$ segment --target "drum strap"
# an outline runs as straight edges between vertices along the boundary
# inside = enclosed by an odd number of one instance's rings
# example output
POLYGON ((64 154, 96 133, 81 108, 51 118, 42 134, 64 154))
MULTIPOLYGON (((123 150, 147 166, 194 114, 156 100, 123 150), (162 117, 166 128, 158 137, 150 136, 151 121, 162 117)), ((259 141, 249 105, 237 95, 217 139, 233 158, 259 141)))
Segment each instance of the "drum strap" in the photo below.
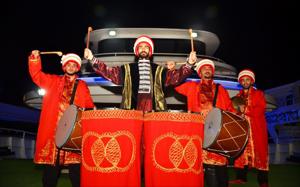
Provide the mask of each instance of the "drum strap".
POLYGON ((73 104, 76 91, 78 84, 79 80, 78 82, 78 79, 76 79, 75 82, 72 92, 71 98, 70 101, 70 105, 72 105, 73 104))
POLYGON ((219 86, 221 84, 217 83, 216 86, 216 88, 213 100, 213 107, 217 106, 216 105, 217 98, 219 86))

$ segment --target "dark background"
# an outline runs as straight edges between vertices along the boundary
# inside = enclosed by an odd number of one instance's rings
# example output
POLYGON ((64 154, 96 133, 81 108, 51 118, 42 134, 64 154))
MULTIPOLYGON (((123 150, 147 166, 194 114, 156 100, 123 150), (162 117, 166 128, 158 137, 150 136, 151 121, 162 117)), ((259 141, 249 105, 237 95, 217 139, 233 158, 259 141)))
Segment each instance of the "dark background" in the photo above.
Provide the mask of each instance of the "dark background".
MULTIPOLYGON (((0 102, 23 106, 23 94, 37 87, 32 83, 28 73, 27 58, 32 49, 38 49, 42 51, 60 50, 65 53, 74 52, 83 57, 84 41, 88 26, 98 29, 112 27, 150 27, 173 28, 190 28, 204 30, 215 33, 222 43, 214 56, 221 59, 240 70, 244 68, 252 68, 256 74, 256 84, 258 88, 263 90, 299 80, 299 72, 297 55, 299 46, 299 29, 295 28, 299 25, 297 6, 285 1, 276 4, 270 1, 194 1, 171 2, 139 1, 100 1, 95 0, 87 1, 54 0, 44 1, 30 0, 28 1, 9 1, 1 5, 2 13, 1 34, 2 47, 1 54, 2 58, 0 84, 0 102)), ((53 73, 62 73, 59 62, 60 58, 56 56, 50 56, 43 60, 43 66, 46 72, 53 73)))

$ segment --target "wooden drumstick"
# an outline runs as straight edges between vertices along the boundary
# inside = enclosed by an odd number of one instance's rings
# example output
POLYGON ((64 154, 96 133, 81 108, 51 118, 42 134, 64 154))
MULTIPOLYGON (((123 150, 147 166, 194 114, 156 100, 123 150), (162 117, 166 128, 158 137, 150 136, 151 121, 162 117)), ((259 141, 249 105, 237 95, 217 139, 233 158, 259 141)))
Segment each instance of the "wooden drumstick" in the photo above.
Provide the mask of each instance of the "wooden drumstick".
POLYGON ((43 51, 45 52, 40 52, 40 54, 58 54, 56 55, 61 56, 64 54, 60 51, 43 51))
POLYGON ((191 42, 191 51, 194 52, 194 46, 192 33, 192 29, 189 29, 190 36, 191 42))
POLYGON ((93 30, 92 27, 88 27, 87 39, 86 44, 86 48, 89 48, 90 34, 91 31, 93 30))

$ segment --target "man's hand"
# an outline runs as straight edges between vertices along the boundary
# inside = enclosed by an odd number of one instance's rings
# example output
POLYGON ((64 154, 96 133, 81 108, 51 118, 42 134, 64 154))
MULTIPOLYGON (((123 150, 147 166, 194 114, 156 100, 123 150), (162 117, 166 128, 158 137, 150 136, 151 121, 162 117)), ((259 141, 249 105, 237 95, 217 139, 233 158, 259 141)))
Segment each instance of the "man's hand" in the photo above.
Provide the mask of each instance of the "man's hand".
POLYGON ((196 63, 197 59, 196 52, 191 52, 188 59, 188 63, 192 65, 194 65, 196 63))
POLYGON ((85 47, 84 54, 84 58, 86 58, 88 60, 92 60, 94 56, 93 55, 90 49, 86 48, 85 47))
POLYGON ((245 107, 247 106, 243 105, 239 105, 239 111, 242 113, 246 112, 245 111, 245 107))
POLYGON ((40 51, 38 50, 33 50, 31 53, 31 54, 34 58, 38 58, 40 55, 40 51))

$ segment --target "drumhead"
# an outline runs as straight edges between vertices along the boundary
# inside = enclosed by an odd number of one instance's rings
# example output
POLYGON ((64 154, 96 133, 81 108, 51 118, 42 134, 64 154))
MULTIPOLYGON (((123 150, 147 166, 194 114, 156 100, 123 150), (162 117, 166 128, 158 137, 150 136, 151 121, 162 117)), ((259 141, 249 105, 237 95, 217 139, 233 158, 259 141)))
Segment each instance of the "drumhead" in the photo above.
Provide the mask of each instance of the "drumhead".
POLYGON ((221 110, 218 108, 213 108, 208 114, 205 120, 204 131, 204 137, 203 144, 203 148, 208 148, 215 140, 219 133, 221 129, 222 115, 221 110))
POLYGON ((65 111, 58 123, 57 129, 56 130, 56 134, 55 138, 56 146, 59 148, 63 147, 63 146, 67 141, 71 134, 76 121, 78 110, 78 108, 74 105, 70 105, 65 111))

